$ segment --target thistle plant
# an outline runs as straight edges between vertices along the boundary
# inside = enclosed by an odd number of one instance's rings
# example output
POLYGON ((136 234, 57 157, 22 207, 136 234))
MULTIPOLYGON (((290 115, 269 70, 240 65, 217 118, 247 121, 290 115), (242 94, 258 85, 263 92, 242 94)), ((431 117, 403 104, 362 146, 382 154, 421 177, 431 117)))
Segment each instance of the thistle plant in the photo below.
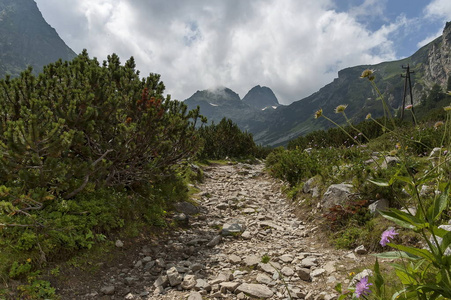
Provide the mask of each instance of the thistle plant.
MULTIPOLYGON (((411 140, 398 132, 394 119, 384 99, 383 95, 375 84, 375 75, 373 70, 366 70, 362 73, 361 78, 368 79, 382 103, 385 117, 383 122, 377 122, 369 113, 366 119, 372 120, 382 127, 384 131, 396 136, 400 142, 397 146, 396 154, 400 161, 399 172, 395 173, 388 181, 382 181, 375 178, 372 183, 384 188, 389 188, 396 183, 404 183, 404 190, 415 205, 416 211, 409 210, 407 203, 400 203, 404 206, 403 210, 392 208, 386 211, 379 211, 382 216, 404 230, 397 232, 394 228, 390 228, 383 232, 380 242, 382 247, 391 247, 394 251, 377 254, 373 278, 366 277, 360 280, 355 287, 351 289, 354 293, 347 292, 341 295, 339 299, 351 298, 378 299, 444 299, 451 298, 451 257, 449 248, 451 244, 451 232, 444 223, 450 218, 444 214, 450 209, 449 198, 451 185, 449 177, 443 170, 449 166, 451 158, 449 152, 451 145, 451 106, 443 107, 447 113, 445 122, 438 122, 434 125, 435 129, 445 126, 437 160, 423 172, 413 172, 407 165, 406 142, 411 140), (379 269, 378 257, 393 260, 392 266, 403 287, 392 295, 386 295, 385 281, 379 269), (391 240, 396 236, 402 236, 405 231, 413 231, 420 235, 423 246, 416 247, 395 243, 391 240), (435 192, 432 197, 422 195, 421 190, 422 186, 432 186, 435 192), (393 129, 387 129, 387 122, 392 122, 393 129)), ((315 118, 324 117, 337 126, 339 125, 323 115, 321 109, 315 113, 315 118)), ((344 113, 346 106, 342 105, 336 108, 335 113, 343 113, 348 123, 348 119, 344 113)))

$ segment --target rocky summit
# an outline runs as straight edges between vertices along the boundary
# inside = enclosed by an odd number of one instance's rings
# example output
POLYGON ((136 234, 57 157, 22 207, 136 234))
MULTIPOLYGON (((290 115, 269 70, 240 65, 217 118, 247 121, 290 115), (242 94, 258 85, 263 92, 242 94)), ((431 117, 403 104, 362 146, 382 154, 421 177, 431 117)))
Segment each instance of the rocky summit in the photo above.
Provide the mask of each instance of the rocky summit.
MULTIPOLYGON (((130 261, 107 267, 95 280, 84 284, 80 282, 73 286, 59 291, 63 298, 74 299, 270 299, 337 299, 338 295, 333 288, 338 282, 347 286, 350 282, 349 271, 368 257, 349 251, 331 249, 320 237, 316 224, 304 222, 296 217, 295 208, 280 191, 280 183, 265 174, 263 164, 239 164, 209 166, 204 169, 205 181, 197 187, 202 191, 193 197, 196 206, 186 203, 175 205, 179 211, 173 217, 178 219, 181 214, 185 215, 182 229, 171 233, 169 237, 141 246, 136 253, 126 254, 130 261)), ((116 243, 120 250, 126 251, 127 245, 116 243)))

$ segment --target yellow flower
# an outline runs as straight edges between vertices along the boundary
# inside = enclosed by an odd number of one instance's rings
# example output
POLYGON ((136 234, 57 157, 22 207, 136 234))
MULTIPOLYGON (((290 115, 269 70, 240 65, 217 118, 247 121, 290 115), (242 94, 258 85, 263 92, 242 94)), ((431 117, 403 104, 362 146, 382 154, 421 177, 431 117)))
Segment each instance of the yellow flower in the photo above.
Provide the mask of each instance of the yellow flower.
POLYGON ((434 128, 437 129, 445 124, 444 123, 443 121, 438 121, 434 124, 434 128))
POLYGON ((349 275, 351 277, 353 277, 355 274, 355 272, 350 272, 349 275))
POLYGON ((446 111, 451 111, 451 106, 445 106, 444 109, 446 111))
POLYGON ((31 258, 27 258, 29 259, 25 260, 29 263, 31 262, 31 258))
POLYGON ((366 117, 364 118, 367 120, 371 119, 371 113, 368 113, 366 117))
POLYGON ((314 116, 316 120, 317 119, 320 118, 322 115, 322 109, 320 109, 316 111, 314 116))
POLYGON ((345 105, 341 104, 343 105, 338 105, 335 109, 335 113, 343 113, 345 109, 346 109, 348 105, 345 105))
POLYGON ((375 78, 374 74, 373 76, 374 70, 368 69, 367 69, 363 71, 360 77, 361 78, 368 78, 368 80, 373 81, 375 78))

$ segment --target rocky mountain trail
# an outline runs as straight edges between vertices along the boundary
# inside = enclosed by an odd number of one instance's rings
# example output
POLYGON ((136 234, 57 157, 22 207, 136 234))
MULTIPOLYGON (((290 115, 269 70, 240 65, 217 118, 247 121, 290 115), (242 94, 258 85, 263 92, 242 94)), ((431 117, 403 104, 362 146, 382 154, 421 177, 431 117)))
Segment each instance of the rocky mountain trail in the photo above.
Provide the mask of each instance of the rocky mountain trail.
POLYGON ((118 242, 117 246, 123 253, 123 260, 114 265, 104 266, 93 279, 79 274, 71 283, 59 288, 58 293, 65 299, 244 299, 334 299, 338 296, 334 288, 338 282, 346 286, 350 283, 349 272, 369 259, 365 254, 358 254, 353 251, 337 250, 329 246, 318 230, 318 224, 305 222, 297 217, 296 208, 281 192, 281 184, 264 173, 264 164, 250 164, 239 163, 204 167, 205 181, 197 186, 201 190, 193 199, 198 205, 183 202, 177 206, 178 213, 174 215, 174 222, 182 222, 181 229, 154 241, 132 245, 118 242))

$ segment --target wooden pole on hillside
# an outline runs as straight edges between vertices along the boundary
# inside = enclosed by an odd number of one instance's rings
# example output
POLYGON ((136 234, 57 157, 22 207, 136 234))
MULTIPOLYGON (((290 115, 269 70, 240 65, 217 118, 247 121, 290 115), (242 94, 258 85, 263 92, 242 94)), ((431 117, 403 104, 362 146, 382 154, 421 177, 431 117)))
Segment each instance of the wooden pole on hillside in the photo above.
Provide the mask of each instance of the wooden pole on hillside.
POLYGON ((407 86, 409 86, 410 104, 411 106, 413 123, 415 124, 414 112, 413 103, 413 98, 411 81, 410 74, 415 72, 410 70, 409 64, 407 64, 407 67, 402 66, 402 68, 406 70, 406 71, 405 75, 401 74, 401 78, 405 78, 404 89, 402 105, 401 116, 401 120, 403 120, 404 116, 404 112, 406 105, 407 90, 407 86))

